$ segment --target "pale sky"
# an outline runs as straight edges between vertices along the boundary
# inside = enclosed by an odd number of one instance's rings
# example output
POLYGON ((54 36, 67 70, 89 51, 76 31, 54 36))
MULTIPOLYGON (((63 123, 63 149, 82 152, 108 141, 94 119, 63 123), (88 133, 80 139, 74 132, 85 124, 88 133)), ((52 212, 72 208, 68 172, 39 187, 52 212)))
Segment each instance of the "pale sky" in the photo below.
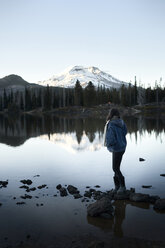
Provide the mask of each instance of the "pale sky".
POLYGON ((113 76, 123 81, 127 81, 134 80, 134 76, 147 86, 148 83, 152 84, 161 77, 165 83, 165 0, 0 0, 0 78, 10 74, 15 74, 19 75, 29 82, 35 82, 47 79, 54 75, 59 73, 72 65, 95 66, 109 73, 113 76))

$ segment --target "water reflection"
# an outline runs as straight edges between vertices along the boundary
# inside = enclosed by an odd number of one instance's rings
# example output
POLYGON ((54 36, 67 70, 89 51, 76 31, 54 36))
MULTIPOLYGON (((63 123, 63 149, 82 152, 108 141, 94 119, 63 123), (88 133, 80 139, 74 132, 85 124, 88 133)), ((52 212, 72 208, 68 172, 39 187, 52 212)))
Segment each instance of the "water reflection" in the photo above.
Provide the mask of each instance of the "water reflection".
MULTIPOLYGON (((114 214, 114 218, 111 220, 95 217, 96 218, 87 216, 87 219, 88 223, 94 226, 98 227, 106 232, 112 232, 115 237, 123 237, 124 235, 124 230, 123 225, 126 218, 126 209, 129 205, 133 207, 135 207, 140 210, 140 209, 145 210, 150 208, 150 204, 149 203, 145 203, 139 202, 141 203, 131 202, 127 200, 123 200, 121 201, 115 201, 113 204, 115 210, 114 214)), ((139 217, 138 214, 135 216, 134 217, 134 223, 136 223, 137 222, 139 217)))
MULTIPOLYGON (((16 118, 12 118, 4 115, 0 115, 0 142, 12 146, 19 146, 23 144, 27 140, 32 137, 38 137, 36 136, 46 135, 50 139, 51 135, 56 134, 73 134, 74 132, 77 144, 80 145, 84 136, 88 137, 89 142, 92 143, 97 139, 97 143, 103 144, 102 143, 103 132, 105 121, 104 119, 100 119, 88 118, 84 119, 62 118, 58 118, 54 116, 41 115, 41 116, 26 115, 22 115, 16 118)), ((137 141, 137 132, 142 136, 146 130, 149 134, 154 131, 157 138, 162 132, 165 132, 165 120, 157 118, 155 119, 148 119, 141 116, 137 118, 134 117, 124 118, 128 128, 128 133, 135 136, 137 141)))

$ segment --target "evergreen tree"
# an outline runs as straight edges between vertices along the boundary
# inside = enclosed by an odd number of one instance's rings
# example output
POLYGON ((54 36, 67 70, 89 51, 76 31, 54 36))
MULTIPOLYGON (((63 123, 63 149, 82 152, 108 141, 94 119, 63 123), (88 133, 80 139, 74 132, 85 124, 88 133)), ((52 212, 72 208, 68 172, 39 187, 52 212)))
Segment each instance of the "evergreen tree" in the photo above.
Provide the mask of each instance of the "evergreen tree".
POLYGON ((51 93, 49 85, 47 85, 46 89, 44 91, 44 109, 46 110, 50 110, 51 108, 51 93))
POLYGON ((20 104, 20 108, 23 112, 24 110, 24 104, 23 97, 23 93, 21 91, 20 104))
POLYGON ((7 109, 8 105, 8 101, 6 91, 4 87, 3 98, 3 103, 4 109, 7 109))
POLYGON ((95 88, 91 81, 90 81, 86 87, 85 86, 84 95, 84 106, 86 106, 90 107, 95 105, 96 103, 96 93, 95 88))
POLYGON ((79 80, 77 80, 75 85, 74 92, 74 104, 77 106, 82 106, 83 104, 83 90, 81 85, 80 84, 79 80))

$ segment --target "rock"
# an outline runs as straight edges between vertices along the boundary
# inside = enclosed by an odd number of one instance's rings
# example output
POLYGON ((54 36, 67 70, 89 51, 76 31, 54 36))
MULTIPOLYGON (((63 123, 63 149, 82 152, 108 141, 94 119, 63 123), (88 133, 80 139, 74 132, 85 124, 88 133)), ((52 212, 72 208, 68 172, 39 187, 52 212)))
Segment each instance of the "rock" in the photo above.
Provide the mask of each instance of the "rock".
POLYGON ((28 239, 31 237, 29 234, 25 237, 28 239))
POLYGON ((75 194, 73 195, 75 199, 82 198, 82 194, 81 196, 78 192, 78 194, 75 194))
POLYGON ((165 177, 165 174, 160 174, 160 176, 165 177))
POLYGON ((150 196, 149 201, 149 202, 153 204, 159 199, 160 199, 160 197, 156 195, 157 196, 150 196))
POLYGON ((29 187, 25 185, 23 185, 18 188, 20 188, 27 189, 25 190, 29 189, 29 187))
POLYGON ((99 200, 104 196, 98 195, 96 196, 94 196, 94 200, 99 200))
POLYGON ((33 177, 40 177, 40 175, 36 175, 33 177))
POLYGON ((13 197, 13 200, 17 199, 15 198, 17 197, 13 197))
POLYGON ((165 197, 164 199, 160 199, 156 200, 155 204, 154 205, 154 209, 159 210, 165 210, 165 197))
POLYGON ((26 179, 19 181, 24 184, 31 185, 32 183, 33 182, 29 179, 25 180, 26 179))
POLYGON ((150 196, 148 194, 136 193, 131 193, 129 198, 131 201, 138 202, 149 202, 150 200, 150 196))
POLYGON ((15 204, 20 205, 27 204, 24 202, 18 202, 15 204))
POLYGON ((142 185, 142 188, 151 188, 153 186, 151 185, 142 185))
POLYGON ((96 185, 93 187, 100 188, 100 186, 98 185, 96 185))
POLYGON ((86 188, 90 188, 90 186, 86 186, 86 188))
POLYGON ((40 186, 38 186, 38 189, 41 189, 46 187, 48 185, 44 184, 40 186))
POLYGON ((56 195, 52 195, 55 197, 57 197, 57 194, 54 194, 56 195))
POLYGON ((94 203, 90 204, 87 208, 87 213, 88 215, 93 217, 94 216, 99 216, 104 213, 106 213, 113 216, 114 210, 110 200, 108 198, 104 197, 94 203))
POLYGON ((92 194, 91 192, 87 191, 84 193, 84 197, 86 197, 91 198, 92 194))
POLYGON ((2 206, 2 203, 0 203, 0 206, 2 206))
POLYGON ((141 162, 146 160, 142 158, 139 158, 140 163, 141 162))
POLYGON ((8 183, 8 181, 0 181, 0 186, 1 184, 0 188, 5 187, 7 187, 8 183))
POLYGON ((58 190, 62 188, 62 186, 63 185, 59 184, 56 186, 56 190, 57 188, 58 190))
POLYGON ((34 188, 28 188, 26 191, 28 192, 37 190, 36 189, 36 187, 32 187, 34 188))
POLYGON ((96 190, 92 188, 88 190, 90 191, 88 192, 94 193, 92 192, 96 192, 96 190))
POLYGON ((125 192, 121 194, 117 194, 117 192, 114 196, 114 199, 117 200, 126 200, 130 198, 130 192, 131 191, 127 190, 125 192))
POLYGON ((20 197, 20 198, 25 199, 31 199, 33 197, 30 195, 25 194, 25 195, 20 197))
POLYGON ((71 185, 68 185, 67 189, 70 194, 78 194, 79 192, 77 188, 71 185))
POLYGON ((60 195, 63 197, 68 195, 67 192, 67 190, 63 187, 61 188, 60 189, 60 195))

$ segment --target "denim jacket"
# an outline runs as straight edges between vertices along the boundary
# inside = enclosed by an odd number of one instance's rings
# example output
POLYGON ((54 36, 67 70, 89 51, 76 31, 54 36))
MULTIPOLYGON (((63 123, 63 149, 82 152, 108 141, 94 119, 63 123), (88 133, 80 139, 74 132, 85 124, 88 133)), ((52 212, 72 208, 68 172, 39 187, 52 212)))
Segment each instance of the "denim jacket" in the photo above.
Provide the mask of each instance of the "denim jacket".
POLYGON ((114 117, 107 125, 106 135, 105 140, 107 148, 110 152, 118 152, 125 151, 127 143, 126 139, 127 129, 125 124, 123 120, 117 117, 114 117))

